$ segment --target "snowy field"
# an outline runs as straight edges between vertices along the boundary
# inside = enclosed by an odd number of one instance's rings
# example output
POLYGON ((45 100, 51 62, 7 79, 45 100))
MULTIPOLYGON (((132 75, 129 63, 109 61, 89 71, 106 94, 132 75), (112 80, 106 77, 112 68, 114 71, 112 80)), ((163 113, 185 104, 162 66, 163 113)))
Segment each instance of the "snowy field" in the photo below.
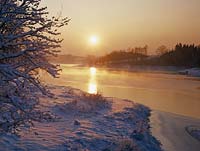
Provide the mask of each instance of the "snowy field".
POLYGON ((105 98, 100 95, 94 95, 86 93, 80 90, 67 87, 50 86, 50 90, 56 95, 52 98, 48 98, 36 93, 36 95, 40 95, 40 103, 37 107, 44 111, 49 111, 56 115, 56 119, 47 121, 40 123, 35 122, 33 127, 29 128, 21 127, 18 134, 1 133, 0 146, 0 151, 11 151, 9 150, 18 151, 44 151, 48 150, 53 151, 127 151, 133 150, 138 151, 157 151, 161 150, 159 141, 156 140, 151 134, 149 127, 149 120, 150 112, 149 108, 139 104, 134 103, 131 101, 112 98, 105 98))

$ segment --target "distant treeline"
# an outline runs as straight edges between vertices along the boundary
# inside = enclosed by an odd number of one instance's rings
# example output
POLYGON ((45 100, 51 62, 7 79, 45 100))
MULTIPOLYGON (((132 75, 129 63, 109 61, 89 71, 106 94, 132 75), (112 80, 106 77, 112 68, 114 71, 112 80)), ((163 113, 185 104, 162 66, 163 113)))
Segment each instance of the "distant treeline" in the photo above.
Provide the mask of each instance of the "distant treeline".
POLYGON ((128 50, 124 50, 114 51, 104 56, 96 58, 93 62, 94 63, 98 65, 116 65, 120 64, 137 65, 143 65, 164 66, 175 66, 196 67, 200 67, 200 46, 181 44, 182 43, 178 44, 177 44, 173 50, 169 50, 164 46, 160 46, 156 51, 157 55, 153 56, 147 55, 147 46, 143 47, 129 48, 128 50))
POLYGON ((49 57, 48 60, 53 63, 64 64, 73 64, 80 63, 84 63, 86 62, 86 58, 79 56, 75 56, 68 54, 66 55, 59 55, 54 57, 54 56, 49 57))

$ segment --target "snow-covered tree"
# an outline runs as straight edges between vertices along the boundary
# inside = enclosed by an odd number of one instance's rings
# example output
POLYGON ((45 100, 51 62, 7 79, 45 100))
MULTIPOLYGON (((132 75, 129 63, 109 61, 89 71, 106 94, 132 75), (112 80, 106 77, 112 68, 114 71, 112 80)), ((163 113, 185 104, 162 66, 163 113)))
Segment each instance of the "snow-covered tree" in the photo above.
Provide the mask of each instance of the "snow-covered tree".
POLYGON ((8 130, 20 124, 23 124, 32 120, 40 120, 38 114, 42 113, 35 110, 35 107, 39 101, 33 91, 40 90, 44 94, 48 94, 48 90, 46 88, 40 81, 38 74, 38 70, 44 70, 55 78, 58 74, 59 67, 48 62, 48 56, 56 55, 59 51, 60 44, 63 40, 58 38, 59 33, 57 29, 65 25, 69 22, 69 18, 53 17, 49 18, 47 8, 40 6, 41 0, 0 0, 0 128, 3 130, 8 130))

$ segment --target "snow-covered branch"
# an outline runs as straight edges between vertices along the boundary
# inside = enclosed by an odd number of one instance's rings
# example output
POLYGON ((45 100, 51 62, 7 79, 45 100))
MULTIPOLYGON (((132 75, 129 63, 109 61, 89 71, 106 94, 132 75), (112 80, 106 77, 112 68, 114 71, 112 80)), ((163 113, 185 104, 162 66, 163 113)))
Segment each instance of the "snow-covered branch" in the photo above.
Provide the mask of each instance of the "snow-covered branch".
POLYGON ((45 71, 54 77, 57 77, 59 69, 58 66, 52 64, 48 62, 48 56, 55 55, 59 52, 60 44, 63 40, 58 37, 61 33, 57 29, 68 24, 69 20, 68 18, 60 18, 54 17, 50 18, 46 16, 48 16, 48 12, 46 7, 40 7, 41 0, 0 0, 0 100, 1 98, 0 106, 0 128, 5 129, 5 125, 10 126, 14 123, 21 123, 22 119, 28 119, 34 108, 37 103, 37 97, 33 95, 32 91, 36 90, 40 90, 43 94, 47 94, 48 90, 41 84, 40 80, 37 75, 39 70, 43 70, 45 71), (7 111, 9 115, 4 116, 1 112, 3 110, 7 111), (17 115, 20 118, 16 118, 17 115))

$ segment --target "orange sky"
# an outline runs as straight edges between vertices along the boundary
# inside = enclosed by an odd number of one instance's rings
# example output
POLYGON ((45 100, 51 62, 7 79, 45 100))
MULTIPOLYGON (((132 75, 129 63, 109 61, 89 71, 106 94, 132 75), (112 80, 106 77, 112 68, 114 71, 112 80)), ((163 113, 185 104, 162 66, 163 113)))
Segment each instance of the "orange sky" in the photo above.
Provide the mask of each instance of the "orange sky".
POLYGON ((43 0, 43 5, 46 5, 51 13, 52 14, 56 15, 62 12, 62 16, 67 16, 72 19, 69 25, 62 29, 62 36, 64 39, 62 46, 62 52, 66 54, 70 53, 71 54, 79 55, 96 54, 101 55, 110 51, 131 47, 149 45, 149 53, 153 53, 156 48, 160 45, 165 45, 170 48, 179 42, 200 44, 200 0, 43 0), (88 40, 91 35, 95 35, 99 36, 100 42, 97 46, 93 46, 88 43, 88 40))

